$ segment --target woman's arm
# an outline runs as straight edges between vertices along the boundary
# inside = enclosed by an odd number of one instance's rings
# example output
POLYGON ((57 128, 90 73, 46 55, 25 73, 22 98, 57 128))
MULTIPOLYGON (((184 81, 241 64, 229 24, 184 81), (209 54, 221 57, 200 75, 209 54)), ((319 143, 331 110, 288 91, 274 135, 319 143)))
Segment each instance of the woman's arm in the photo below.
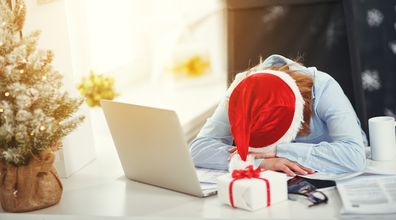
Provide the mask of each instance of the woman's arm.
POLYGON ((224 97, 220 102, 215 111, 213 115, 208 119, 203 127, 197 136, 190 145, 190 149, 194 163, 198 167, 215 169, 228 170, 228 158, 230 154, 228 150, 232 148, 233 139, 230 131, 230 127, 226 108, 227 102, 227 97, 224 97))
MULTIPOLYGON (((238 84, 242 80, 246 77, 246 72, 243 72, 236 75, 235 79, 227 90, 222 100, 221 100, 214 113, 206 122, 197 136, 190 145, 190 149, 195 166, 205 168, 227 170, 228 168, 228 161, 230 154, 229 150, 233 147, 233 138, 230 130, 230 126, 228 116, 228 100, 233 90, 238 84)), ((261 163, 262 159, 257 159, 256 165, 261 163)))
MULTIPOLYGON (((233 146, 233 139, 231 134, 227 111, 227 96, 220 103, 211 118, 208 119, 198 135, 193 141, 190 146, 190 149, 195 166, 203 168, 226 170, 229 168, 229 159, 231 159, 230 155, 235 157, 236 147, 233 146)), ((258 157, 252 161, 248 161, 256 167, 260 166, 265 159, 268 163, 263 168, 273 170, 282 171, 286 173, 290 176, 294 176, 294 172, 303 175, 314 172, 310 169, 302 166, 297 163, 288 160, 284 158, 272 158, 264 159, 264 157, 258 157)), ((241 169, 244 167, 240 167, 237 169, 241 169)))
POLYGON ((326 83, 322 93, 315 97, 317 100, 317 106, 314 108, 318 116, 327 126, 327 131, 332 142, 321 142, 316 144, 300 143, 281 144, 277 146, 277 156, 287 158, 296 162, 304 166, 309 167, 321 172, 337 173, 362 171, 366 165, 366 160, 361 129, 354 111, 349 101, 336 81, 332 78, 326 83))

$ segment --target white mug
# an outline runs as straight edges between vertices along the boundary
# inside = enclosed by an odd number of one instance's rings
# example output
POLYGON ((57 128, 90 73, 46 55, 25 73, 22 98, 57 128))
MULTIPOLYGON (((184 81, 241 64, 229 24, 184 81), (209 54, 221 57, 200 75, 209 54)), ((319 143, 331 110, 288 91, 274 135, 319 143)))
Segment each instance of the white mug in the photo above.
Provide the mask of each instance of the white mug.
POLYGON ((378 117, 374 117, 369 119, 369 132, 371 151, 371 160, 391 160, 396 159, 396 140, 395 129, 396 123, 394 118, 389 116, 382 116, 378 117))

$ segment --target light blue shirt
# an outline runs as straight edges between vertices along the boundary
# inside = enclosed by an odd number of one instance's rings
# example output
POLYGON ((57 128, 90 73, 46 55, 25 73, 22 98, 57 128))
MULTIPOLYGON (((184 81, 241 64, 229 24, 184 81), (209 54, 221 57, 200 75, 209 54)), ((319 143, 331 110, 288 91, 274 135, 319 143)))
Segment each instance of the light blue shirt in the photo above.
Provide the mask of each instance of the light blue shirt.
MULTIPOLYGON (((295 140, 291 143, 285 143, 277 145, 277 156, 286 158, 302 165, 320 172, 331 173, 340 173, 361 171, 366 167, 365 146, 367 143, 366 137, 360 126, 360 123, 352 106, 339 84, 329 75, 323 72, 319 71, 314 67, 307 67, 296 65, 291 65, 289 69, 299 70, 312 75, 314 82, 312 92, 313 112, 310 123, 310 134, 307 136, 297 136, 295 140)), ((233 147, 233 138, 231 134, 228 116, 227 103, 229 97, 232 91, 229 88, 214 113, 207 121, 197 136, 190 145, 190 149, 194 163, 197 167, 226 170, 228 169, 228 158, 230 154, 228 150, 233 147)), ((279 55, 272 55, 259 65, 261 69, 267 68, 271 66, 280 66, 295 62, 279 55)), ((257 165, 261 163, 263 159, 256 159, 255 164, 257 165)))

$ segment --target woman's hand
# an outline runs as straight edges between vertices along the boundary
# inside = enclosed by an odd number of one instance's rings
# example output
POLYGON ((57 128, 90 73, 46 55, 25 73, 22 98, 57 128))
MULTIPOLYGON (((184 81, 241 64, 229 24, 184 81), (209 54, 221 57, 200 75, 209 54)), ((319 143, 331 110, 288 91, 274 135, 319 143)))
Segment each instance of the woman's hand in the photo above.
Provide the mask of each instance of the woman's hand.
MULTIPOLYGON (((285 173, 289 176, 295 176, 296 174, 303 175, 311 174, 315 173, 315 171, 309 168, 303 166, 297 163, 286 158, 284 158, 276 157, 276 153, 249 153, 249 155, 253 155, 255 159, 266 159, 259 166, 267 170, 280 171, 284 172, 285 173)), ((229 160, 233 155, 237 153, 237 148, 235 147, 231 147, 233 148, 229 149, 230 155, 229 160)))
POLYGON ((237 153, 237 147, 233 146, 235 147, 230 148, 228 151, 230 154, 229 158, 228 156, 228 161, 230 161, 233 156, 237 153))
POLYGON ((267 170, 280 171, 281 171, 292 177, 296 175, 296 173, 300 175, 304 175, 311 174, 315 173, 315 171, 309 168, 303 166, 297 163, 286 158, 274 157, 276 158, 266 158, 259 166, 267 170))

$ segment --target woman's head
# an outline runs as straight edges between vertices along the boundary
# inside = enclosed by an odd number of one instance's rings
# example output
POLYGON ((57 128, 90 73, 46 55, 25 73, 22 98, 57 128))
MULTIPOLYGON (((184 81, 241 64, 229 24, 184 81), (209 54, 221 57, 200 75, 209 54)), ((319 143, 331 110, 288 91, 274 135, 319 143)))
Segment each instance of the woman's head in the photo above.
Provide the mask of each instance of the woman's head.
POLYGON ((282 72, 286 73, 291 76, 294 80, 304 100, 304 107, 303 111, 304 117, 304 121, 298 134, 298 135, 303 136, 310 135, 310 121, 312 114, 312 93, 313 81, 312 77, 308 74, 301 71, 296 70, 292 70, 288 67, 295 65, 302 65, 296 62, 291 64, 279 66, 271 66, 264 69, 260 69, 258 65, 246 71, 244 76, 238 81, 232 83, 230 87, 236 87, 239 83, 241 81, 245 78, 258 71, 268 69, 282 72))
POLYGON ((248 152, 266 152, 274 151, 277 144, 290 142, 298 135, 305 135, 309 133, 309 124, 311 113, 311 102, 312 79, 309 75, 283 67, 272 67, 260 70, 254 69, 245 73, 244 77, 234 82, 228 105, 228 114, 231 128, 231 132, 238 148, 238 152, 244 161, 248 152))
MULTIPOLYGON (((303 72, 295 70, 290 70, 289 65, 283 65, 285 66, 276 67, 278 66, 273 66, 267 69, 275 70, 287 73, 288 74, 295 80, 296 84, 299 89, 302 96, 304 100, 304 121, 300 130, 298 134, 298 135, 303 136, 308 135, 310 132, 310 121, 312 114, 312 94, 313 80, 311 76, 303 72)), ((291 65, 301 65, 296 63, 295 63, 291 65)))

